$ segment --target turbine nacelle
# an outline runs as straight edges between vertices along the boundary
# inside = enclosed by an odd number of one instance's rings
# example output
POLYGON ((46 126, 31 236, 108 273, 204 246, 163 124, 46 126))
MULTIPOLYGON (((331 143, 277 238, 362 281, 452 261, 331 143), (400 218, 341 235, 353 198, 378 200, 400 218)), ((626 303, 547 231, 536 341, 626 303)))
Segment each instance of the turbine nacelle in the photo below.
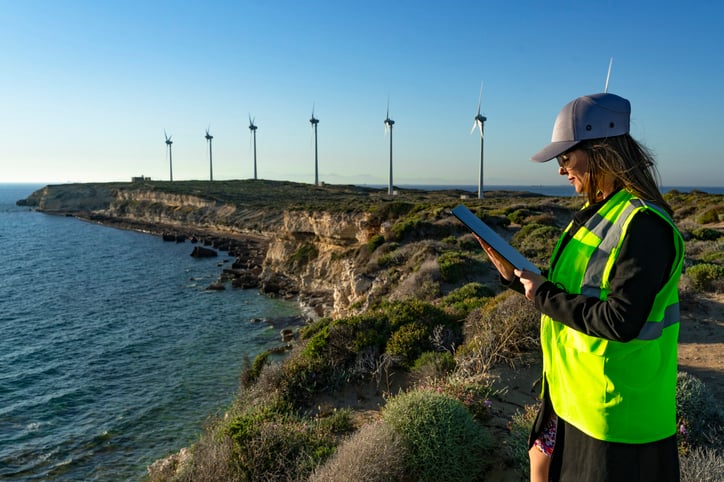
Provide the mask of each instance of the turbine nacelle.
POLYGON ((254 120, 250 115, 249 118, 249 123, 250 121, 249 127, 250 131, 254 131, 257 130, 258 127, 254 124, 254 120))
POLYGON ((479 128, 480 132, 481 139, 484 135, 484 124, 487 118, 481 114, 482 92, 483 88, 483 84, 481 83, 478 106, 477 109, 477 113, 474 118, 474 122, 470 133, 472 134, 476 128, 479 128))
POLYGON ((212 141, 210 140, 214 138, 213 137, 210 133, 210 131, 208 128, 206 131, 205 137, 207 141, 212 141))

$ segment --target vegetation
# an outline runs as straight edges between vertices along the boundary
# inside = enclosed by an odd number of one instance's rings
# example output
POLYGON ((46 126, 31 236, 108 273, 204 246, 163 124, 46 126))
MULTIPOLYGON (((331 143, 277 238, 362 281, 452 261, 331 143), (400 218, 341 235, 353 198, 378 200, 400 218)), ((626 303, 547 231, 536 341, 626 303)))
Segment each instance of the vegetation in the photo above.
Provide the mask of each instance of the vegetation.
POLYGON ((404 443, 408 449, 408 457, 404 460, 405 473, 414 480, 427 481, 446 481, 457 482, 474 480, 483 472, 493 445, 493 438, 484 427, 475 421, 469 411, 458 401, 446 395, 426 390, 415 390, 394 397, 387 404, 382 413, 382 421, 388 424, 401 435, 404 443))
MULTIPOLYGON (((301 328, 290 352, 279 358, 263 352, 253 362, 245 359, 238 398, 223 416, 210 420, 199 440, 189 450, 172 458, 175 462, 151 472, 150 480, 330 481, 335 480, 484 480, 492 465, 505 466, 523 480, 528 472, 526 438, 536 409, 531 405, 500 423, 500 411, 493 408, 503 393, 493 374, 497 368, 523 365, 539 357, 538 329, 539 315, 527 300, 501 286, 497 274, 473 236, 448 213, 450 208, 462 202, 538 265, 545 266, 557 239, 582 200, 503 192, 486 193, 486 199, 461 199, 462 191, 399 190, 401 196, 390 198, 384 189, 249 180, 118 183, 103 185, 103 189, 141 190, 200 198, 209 204, 201 207, 132 201, 118 207, 120 213, 142 209, 183 222, 235 226, 243 222, 247 229, 269 233, 281 226, 279 213, 319 212, 359 219, 362 232, 322 243, 314 232, 284 239, 289 253, 276 267, 292 281, 314 275, 331 284, 337 281, 330 265, 345 265, 345 276, 354 277, 360 293, 334 292, 348 301, 343 315, 323 316, 301 328), (208 219, 211 206, 233 206, 225 219, 208 219), (259 214, 253 219, 239 217, 247 209, 259 214)), ((685 273, 681 282, 682 300, 722 292, 724 263, 722 230, 723 196, 672 191, 666 195, 686 241, 685 273)), ((722 440, 721 415, 701 382, 682 373, 677 390, 683 480, 721 480, 722 440)))

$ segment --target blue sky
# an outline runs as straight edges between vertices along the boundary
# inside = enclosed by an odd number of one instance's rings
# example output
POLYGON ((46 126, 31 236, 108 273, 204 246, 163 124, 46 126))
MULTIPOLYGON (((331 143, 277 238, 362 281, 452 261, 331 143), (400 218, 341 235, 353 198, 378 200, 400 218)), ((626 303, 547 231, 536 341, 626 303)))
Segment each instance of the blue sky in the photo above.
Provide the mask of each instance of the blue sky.
POLYGON ((724 5, 720 2, 534 2, 320 1, 316 2, 164 1, 0 0, 1 65, 0 182, 124 181, 139 175, 168 180, 169 166, 163 129, 172 135, 174 180, 209 178, 209 162, 205 131, 209 127, 213 138, 213 179, 247 179, 254 176, 248 117, 253 116, 257 125, 258 178, 314 182, 314 144, 309 120, 313 105, 319 122, 319 180, 335 184, 388 184, 389 142, 383 123, 388 105, 393 120, 394 180, 396 184, 477 184, 480 149, 479 137, 470 134, 482 81, 485 123, 485 185, 565 185, 553 164, 535 164, 528 158, 549 141, 555 116, 563 105, 577 96, 603 91, 610 58, 614 60, 608 90, 632 101, 632 135, 654 151, 664 185, 724 186, 724 149, 719 141, 724 131, 724 54, 724 5))

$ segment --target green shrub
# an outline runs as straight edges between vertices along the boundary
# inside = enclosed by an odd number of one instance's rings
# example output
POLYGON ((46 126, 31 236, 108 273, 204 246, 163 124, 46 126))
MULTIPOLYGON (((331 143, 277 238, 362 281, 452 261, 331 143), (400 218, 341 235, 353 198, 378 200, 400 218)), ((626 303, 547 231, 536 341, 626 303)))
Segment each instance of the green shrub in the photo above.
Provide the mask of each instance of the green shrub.
POLYGON ((400 365, 409 369, 416 360, 423 352, 432 349, 430 338, 431 330, 423 324, 418 322, 413 322, 404 325, 393 332, 386 346, 386 353, 399 361, 400 365))
POLYGON ((686 372, 678 372, 677 377, 677 384, 676 397, 679 444, 685 451, 688 447, 714 443, 721 450, 722 442, 724 416, 712 393, 700 379, 686 372))
POLYGON ((423 381, 418 385, 418 389, 430 391, 447 395, 462 403, 465 407, 477 421, 482 422, 489 420, 492 415, 492 411, 493 403, 490 399, 498 393, 489 385, 452 376, 452 377, 429 378, 423 381))
POLYGON ((685 274, 687 276, 692 280, 696 289, 707 291, 712 291, 718 282, 724 275, 724 267, 716 264, 702 263, 690 267, 686 269, 685 274))
POLYGON ((314 321, 311 323, 307 324, 300 328, 299 333, 300 339, 304 340, 310 338, 332 322, 332 318, 328 317, 324 317, 314 321))
POLYGON ((414 362, 412 369, 416 372, 428 372, 431 374, 428 378, 437 378, 447 374, 455 369, 455 361, 453 355, 447 351, 442 352, 436 351, 426 351, 419 356, 414 362))
POLYGON ((703 227, 699 228, 693 229, 690 233, 693 238, 704 241, 717 240, 721 235, 717 230, 709 228, 703 227))
POLYGON ((319 429, 311 422, 291 417, 279 418, 270 418, 251 413, 238 418, 229 424, 228 433, 233 442, 233 462, 237 470, 242 476, 242 480, 302 480, 307 478, 319 463, 332 455, 335 445, 333 437, 327 432, 319 429))
POLYGON ((472 282, 454 290, 444 297, 441 301, 442 306, 448 306, 453 308, 458 313, 462 313, 464 317, 471 311, 484 305, 488 298, 494 296, 494 291, 485 285, 478 282, 472 282))
POLYGON ((287 403, 294 407, 306 407, 312 394, 333 388, 336 384, 335 372, 328 362, 320 358, 304 356, 297 356, 286 359, 282 364, 281 375, 278 381, 278 388, 279 393, 287 403))
POLYGON ((531 214, 529 210, 524 208, 522 209, 518 209, 508 214, 508 219, 514 224, 521 224, 531 214))
POLYGON ((718 247, 715 251, 706 252, 702 254, 700 258, 702 262, 707 263, 722 265, 724 265, 724 250, 722 247, 718 247))
POLYGON ((261 371, 266 364, 271 353, 271 352, 267 350, 259 354, 254 360, 253 364, 249 362, 248 357, 244 357, 243 363, 244 365, 240 378, 243 387, 249 387, 257 380, 261 371))
POLYGON ((515 246, 524 254, 532 258, 544 258, 549 257, 560 235, 561 231, 556 227, 537 224, 525 224, 512 238, 511 243, 515 246))
POLYGON ((407 202, 394 201, 392 202, 379 204, 374 207, 372 211, 375 219, 380 222, 399 218, 409 213, 415 206, 415 204, 407 202))
POLYGON ((492 437, 482 425, 478 424, 460 402, 448 396, 424 390, 417 390, 399 395, 388 401, 382 412, 382 420, 391 426, 402 438, 409 451, 409 456, 405 463, 405 472, 412 480, 441 482, 448 481, 462 482, 476 480, 484 470, 493 442, 492 437))
POLYGON ((406 260, 400 249, 394 251, 388 252, 379 256, 377 262, 380 267, 385 267, 400 266, 404 264, 406 260))
POLYGON ((440 269, 440 273, 443 280, 450 283, 455 283, 459 281, 466 272, 466 268, 468 264, 468 258, 458 251, 447 251, 438 256, 438 264, 440 269))
POLYGON ((720 209, 716 208, 711 208, 706 211, 697 217, 697 224, 704 224, 717 223, 719 220, 719 213, 720 209))
POLYGON ((556 226, 557 224, 554 215, 547 213, 543 213, 535 215, 529 217, 528 222, 534 224, 549 226, 556 226))
POLYGON ((289 259, 289 261, 292 266, 299 267, 305 266, 307 264, 318 256, 318 249, 314 244, 310 243, 305 243, 297 249, 297 250, 289 259))
POLYGON ((384 244, 385 240, 384 236, 383 236, 379 234, 373 236, 368 240, 367 246, 370 252, 374 252, 377 248, 383 244, 384 244))
POLYGON ((335 409, 327 416, 317 418, 317 424, 320 430, 334 434, 340 434, 353 431, 354 427, 351 414, 353 412, 348 408, 344 408, 339 410, 335 409))

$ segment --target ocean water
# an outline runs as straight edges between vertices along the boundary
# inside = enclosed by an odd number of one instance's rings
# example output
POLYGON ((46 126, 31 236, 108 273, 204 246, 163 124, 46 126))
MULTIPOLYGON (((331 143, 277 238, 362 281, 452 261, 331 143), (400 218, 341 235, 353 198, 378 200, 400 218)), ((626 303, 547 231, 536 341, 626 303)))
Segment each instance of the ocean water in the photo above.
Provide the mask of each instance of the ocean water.
POLYGON ((285 317, 300 313, 296 304, 262 296, 255 290, 208 291, 204 288, 217 278, 228 255, 213 259, 191 258, 191 243, 169 243, 153 236, 101 226, 69 217, 45 215, 14 205, 41 185, 0 185, 0 480, 105 481, 140 480, 150 463, 196 441, 208 416, 220 413, 234 399, 244 354, 252 358, 262 350, 280 344, 278 328, 252 319, 285 317))

